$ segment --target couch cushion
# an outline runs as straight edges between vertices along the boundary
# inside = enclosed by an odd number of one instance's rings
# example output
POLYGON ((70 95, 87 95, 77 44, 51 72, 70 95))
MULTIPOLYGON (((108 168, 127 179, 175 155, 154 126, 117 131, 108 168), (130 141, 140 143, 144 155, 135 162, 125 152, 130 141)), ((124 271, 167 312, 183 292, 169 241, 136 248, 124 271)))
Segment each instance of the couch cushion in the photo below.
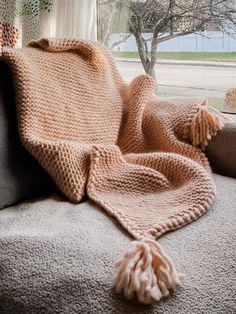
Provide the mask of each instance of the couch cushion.
POLYGON ((85 202, 78 205, 68 203, 61 195, 35 201, 30 201, 2 210, 0 216, 0 312, 4 314, 13 314, 61 313, 65 314, 82 313, 96 314, 103 313, 126 313, 159 314, 163 313, 188 314, 220 314, 224 313, 231 314, 235 313, 235 287, 236 280, 235 263, 236 187, 236 179, 214 175, 218 191, 214 206, 203 217, 183 228, 165 235, 159 240, 167 252, 173 259, 179 271, 185 272, 187 276, 184 283, 168 298, 153 306, 141 305, 134 301, 129 302, 114 294, 110 288, 114 270, 113 263, 130 244, 130 239, 121 227, 91 202, 85 202))
POLYGON ((20 142, 17 132, 17 125, 15 111, 15 106, 14 91, 12 79, 10 72, 6 65, 0 60, 0 144, 1 142, 0 151, 0 209, 4 207, 20 201, 29 197, 42 195, 44 193, 52 189, 52 181, 46 173, 33 158, 23 147, 20 142))

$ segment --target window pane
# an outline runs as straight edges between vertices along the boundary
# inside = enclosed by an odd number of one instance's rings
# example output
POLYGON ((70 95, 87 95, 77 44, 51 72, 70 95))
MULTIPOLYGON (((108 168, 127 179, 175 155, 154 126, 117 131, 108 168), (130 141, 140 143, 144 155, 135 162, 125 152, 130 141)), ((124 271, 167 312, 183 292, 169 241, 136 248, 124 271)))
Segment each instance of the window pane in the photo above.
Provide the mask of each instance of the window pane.
POLYGON ((113 55, 117 60, 118 67, 124 78, 129 81, 139 74, 147 73, 157 81, 157 95, 162 96, 202 96, 208 98, 209 104, 223 111, 236 112, 236 0, 201 0, 197 1, 189 0, 129 0, 98 0, 98 39, 111 50, 113 55))

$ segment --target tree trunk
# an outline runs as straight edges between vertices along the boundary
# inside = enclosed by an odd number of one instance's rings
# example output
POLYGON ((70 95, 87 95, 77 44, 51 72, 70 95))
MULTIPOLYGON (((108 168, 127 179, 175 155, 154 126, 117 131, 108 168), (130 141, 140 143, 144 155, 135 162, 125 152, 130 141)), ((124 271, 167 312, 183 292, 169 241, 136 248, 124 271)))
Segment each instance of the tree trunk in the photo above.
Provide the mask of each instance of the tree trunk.
POLYGON ((145 71, 147 73, 149 66, 148 52, 147 47, 145 40, 142 35, 142 34, 138 32, 134 34, 136 41, 137 46, 140 58, 145 71))
POLYGON ((149 72, 151 73, 147 73, 153 77, 157 85, 157 83, 155 69, 156 64, 157 60, 157 51, 158 39, 157 35, 153 34, 153 37, 151 43, 151 60, 149 64, 149 72))
POLYGON ((152 45, 151 43, 152 48, 151 53, 151 61, 149 58, 148 54, 148 50, 147 43, 141 33, 137 32, 138 33, 134 34, 136 41, 137 46, 140 58, 144 69, 146 73, 147 74, 151 76, 155 81, 156 83, 156 78, 155 67, 156 63, 157 43, 157 38, 154 38, 154 40, 152 40, 152 45))
POLYGON ((155 81, 156 85, 157 83, 155 69, 155 64, 154 66, 150 63, 147 71, 145 72, 152 77, 155 81))

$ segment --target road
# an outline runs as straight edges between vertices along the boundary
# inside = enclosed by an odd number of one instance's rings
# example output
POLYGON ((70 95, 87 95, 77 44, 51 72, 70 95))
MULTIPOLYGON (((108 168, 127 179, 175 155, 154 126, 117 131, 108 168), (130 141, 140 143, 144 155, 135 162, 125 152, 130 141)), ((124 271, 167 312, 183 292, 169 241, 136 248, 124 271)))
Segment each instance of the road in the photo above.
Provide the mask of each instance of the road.
MULTIPOLYGON (((209 66, 183 65, 168 64, 156 64, 156 73, 159 93, 167 95, 199 96, 203 96, 223 99, 225 95, 225 91, 230 88, 236 88, 236 68, 209 66)), ((136 76, 144 73, 142 66, 140 62, 134 62, 120 61, 116 63, 122 75, 127 81, 131 81, 136 76)))

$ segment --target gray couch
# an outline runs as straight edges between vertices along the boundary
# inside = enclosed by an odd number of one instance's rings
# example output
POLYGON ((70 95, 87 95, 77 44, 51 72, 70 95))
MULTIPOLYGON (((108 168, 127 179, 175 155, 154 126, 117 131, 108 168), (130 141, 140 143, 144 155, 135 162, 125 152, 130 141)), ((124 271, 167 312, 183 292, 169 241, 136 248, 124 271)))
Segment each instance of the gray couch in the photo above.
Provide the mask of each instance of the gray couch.
POLYGON ((32 314, 41 313, 50 314, 59 313, 64 314, 135 313, 216 314, 236 314, 236 271, 235 258, 236 236, 236 128, 234 123, 226 127, 212 141, 207 152, 214 171, 214 177, 217 188, 217 196, 213 206, 205 215, 195 222, 177 231, 166 234, 159 241, 174 261, 178 270, 186 273, 186 280, 171 296, 152 306, 141 305, 135 301, 129 302, 119 295, 115 295, 110 286, 114 272, 113 263, 130 244, 130 237, 115 221, 94 204, 86 199, 79 205, 71 204, 55 188, 51 180, 32 157, 22 147, 17 134, 15 112, 14 90, 10 72, 4 64, 0 62, 0 138, 1 142, 0 157, 0 239, 0 314, 32 314))

